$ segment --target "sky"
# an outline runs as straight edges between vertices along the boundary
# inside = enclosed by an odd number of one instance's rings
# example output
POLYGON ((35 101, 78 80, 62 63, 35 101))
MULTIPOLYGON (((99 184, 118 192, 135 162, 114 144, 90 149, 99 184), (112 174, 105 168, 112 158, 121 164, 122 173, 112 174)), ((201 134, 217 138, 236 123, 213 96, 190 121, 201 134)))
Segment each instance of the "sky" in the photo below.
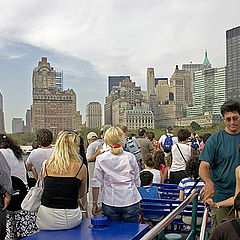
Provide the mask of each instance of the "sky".
POLYGON ((155 77, 166 77, 170 78, 177 64, 180 68, 185 63, 202 63, 204 58, 204 52, 207 48, 209 59, 213 67, 221 67, 225 65, 225 41, 226 30, 239 26, 240 22, 239 10, 240 6, 240 0, 221 1, 217 0, 115 0, 40 0, 9 0, 1 2, 0 15, 0 91, 3 95, 6 132, 11 132, 11 122, 13 117, 21 117, 24 121, 26 111, 32 105, 32 76, 33 68, 37 66, 42 57, 47 57, 50 64, 55 70, 64 72, 64 89, 74 89, 77 95, 77 108, 85 118, 86 105, 93 100, 104 104, 107 93, 107 77, 113 75, 129 75, 136 84, 146 91, 146 73, 148 67, 154 67, 155 77))

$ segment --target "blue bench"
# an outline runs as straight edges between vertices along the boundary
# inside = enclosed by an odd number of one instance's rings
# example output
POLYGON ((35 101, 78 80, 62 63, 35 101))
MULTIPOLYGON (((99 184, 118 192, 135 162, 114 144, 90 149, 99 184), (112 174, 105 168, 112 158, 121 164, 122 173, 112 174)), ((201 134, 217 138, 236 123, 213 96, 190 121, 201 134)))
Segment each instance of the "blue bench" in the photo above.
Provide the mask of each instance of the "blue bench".
MULTIPOLYGON (((167 198, 169 199, 142 199, 140 205, 143 216, 148 214, 152 214, 162 216, 166 216, 182 203, 183 202, 175 199, 171 199, 167 198)), ((182 228, 181 226, 188 226, 183 222, 182 218, 185 216, 192 216, 192 204, 189 204, 179 215, 175 220, 174 219, 170 225, 170 228, 166 229, 165 232, 176 233, 184 233, 188 234, 190 230, 186 230, 186 228, 182 228)), ((197 217, 202 217, 203 215, 204 210, 204 206, 202 203, 198 202, 197 211, 197 217)), ((156 222, 156 218, 151 221, 156 222)), ((209 222, 208 227, 211 226, 209 222)), ((149 221, 149 218, 145 220, 149 221)))

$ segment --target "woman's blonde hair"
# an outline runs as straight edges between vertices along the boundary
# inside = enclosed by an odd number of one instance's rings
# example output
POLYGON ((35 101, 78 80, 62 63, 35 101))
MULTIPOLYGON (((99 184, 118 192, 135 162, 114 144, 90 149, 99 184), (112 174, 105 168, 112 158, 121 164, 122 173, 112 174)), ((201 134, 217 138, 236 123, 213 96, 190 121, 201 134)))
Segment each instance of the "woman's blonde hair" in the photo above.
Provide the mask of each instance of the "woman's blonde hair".
POLYGON ((111 147, 113 145, 120 145, 120 147, 117 147, 111 148, 111 153, 115 155, 119 155, 123 153, 122 145, 124 144, 124 132, 118 127, 110 127, 106 132, 104 138, 104 142, 111 147))
POLYGON ((54 173, 60 174, 64 174, 68 172, 70 164, 71 161, 75 161, 81 163, 80 157, 79 156, 77 152, 79 144, 79 138, 76 133, 72 132, 63 131, 58 137, 55 144, 55 147, 52 154, 48 160, 47 169, 54 173))

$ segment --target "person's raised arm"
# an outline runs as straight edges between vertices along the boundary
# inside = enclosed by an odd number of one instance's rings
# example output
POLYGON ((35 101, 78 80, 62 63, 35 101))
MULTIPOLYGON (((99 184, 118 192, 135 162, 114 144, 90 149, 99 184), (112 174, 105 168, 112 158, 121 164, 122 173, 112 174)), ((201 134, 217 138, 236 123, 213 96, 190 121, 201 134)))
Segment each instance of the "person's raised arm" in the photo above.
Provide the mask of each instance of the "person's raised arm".
POLYGON ((202 189, 200 193, 201 200, 205 203, 205 201, 209 198, 211 198, 214 194, 214 184, 210 176, 210 163, 203 161, 202 160, 199 169, 199 175, 204 183, 205 183, 205 185, 202 189))

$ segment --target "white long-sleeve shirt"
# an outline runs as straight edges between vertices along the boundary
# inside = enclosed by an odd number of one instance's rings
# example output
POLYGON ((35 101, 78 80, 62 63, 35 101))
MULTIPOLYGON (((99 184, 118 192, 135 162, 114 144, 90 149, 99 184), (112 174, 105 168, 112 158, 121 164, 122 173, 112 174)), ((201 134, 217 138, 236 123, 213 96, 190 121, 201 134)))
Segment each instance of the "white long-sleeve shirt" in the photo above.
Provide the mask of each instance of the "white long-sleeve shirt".
POLYGON ((96 158, 95 168, 92 180, 92 187, 101 187, 101 195, 99 201, 107 205, 117 207, 124 207, 132 205, 139 202, 141 198, 140 194, 137 188, 141 186, 140 185, 139 168, 135 157, 133 154, 124 151, 121 155, 113 155, 109 150, 96 158))

